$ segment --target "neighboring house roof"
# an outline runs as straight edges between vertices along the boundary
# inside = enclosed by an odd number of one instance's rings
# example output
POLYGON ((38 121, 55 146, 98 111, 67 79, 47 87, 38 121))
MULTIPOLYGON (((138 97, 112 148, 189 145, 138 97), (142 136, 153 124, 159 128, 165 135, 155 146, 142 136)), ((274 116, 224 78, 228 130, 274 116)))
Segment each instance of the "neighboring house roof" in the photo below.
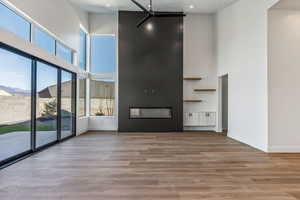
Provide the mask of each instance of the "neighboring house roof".
MULTIPOLYGON (((105 98, 110 98, 114 99, 115 95, 114 88, 114 82, 100 81, 91 81, 90 88, 91 94, 91 98, 100 98, 98 99, 105 98)), ((57 86, 55 85, 46 88, 37 93, 40 98, 49 98, 56 97, 57 95, 57 86)), ((71 81, 67 81, 69 82, 64 82, 61 87, 62 91, 61 96, 62 94, 62 98, 70 98, 71 96, 71 81)), ((79 92, 83 93, 83 90, 79 92)))
POLYGON ((0 96, 14 96, 12 94, 4 90, 0 89, 0 96))
POLYGON ((98 81, 91 81, 90 84, 90 90, 91 98, 97 98, 101 99, 102 98, 114 99, 115 97, 115 83, 113 82, 104 81, 100 81, 96 80, 98 81))

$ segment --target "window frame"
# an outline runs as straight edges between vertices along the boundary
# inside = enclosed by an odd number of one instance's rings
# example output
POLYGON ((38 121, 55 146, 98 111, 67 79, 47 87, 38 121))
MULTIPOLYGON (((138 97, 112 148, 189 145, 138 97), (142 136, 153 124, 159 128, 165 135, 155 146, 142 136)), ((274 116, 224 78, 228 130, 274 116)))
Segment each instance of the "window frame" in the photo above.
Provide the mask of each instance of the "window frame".
POLYGON ((37 150, 42 149, 45 147, 50 146, 53 144, 57 143, 60 141, 61 129, 60 130, 61 125, 60 121, 61 117, 60 110, 59 111, 60 106, 59 101, 60 103, 61 92, 60 87, 61 89, 61 82, 60 84, 61 75, 60 77, 61 70, 62 69, 50 63, 44 61, 36 60, 36 62, 33 58, 34 65, 35 77, 34 76, 35 79, 33 84, 35 84, 35 90, 32 92, 35 92, 35 97, 34 102, 35 100, 35 106, 34 108, 35 112, 34 119, 34 123, 35 133, 34 131, 35 137, 35 144, 34 148, 37 150), (56 76, 57 74, 57 91, 56 93, 57 103, 56 107, 57 111, 56 124, 56 136, 57 136, 56 140, 48 143, 44 145, 38 146, 37 145, 36 139, 38 134, 37 135, 36 124, 36 113, 37 99, 38 99, 37 95, 38 91, 37 92, 37 87, 38 81, 37 83, 38 77, 38 73, 37 75, 38 69, 38 63, 39 63, 49 66, 47 67, 55 68, 57 71, 56 76))
MULTIPOLYGON (((76 127, 77 119, 76 121, 77 111, 77 75, 76 73, 45 60, 12 46, 9 45, 2 42, 0 42, 0 48, 11 52, 17 55, 25 57, 31 59, 31 75, 32 73, 31 82, 31 94, 32 92, 31 101, 31 149, 30 151, 13 156, 5 160, 0 160, 0 170, 8 166, 26 158, 36 153, 53 145, 66 140, 75 136, 77 131, 76 127), (69 137, 62 139, 60 135, 58 135, 58 139, 57 141, 38 148, 36 148, 36 106, 37 74, 37 62, 40 62, 49 65, 58 69, 58 74, 59 78, 61 78, 59 74, 63 70, 72 73, 72 97, 73 123, 73 134, 69 137)), ((35 34, 36 27, 51 37, 55 42, 55 52, 52 56, 56 57, 56 46, 58 42, 67 48, 71 50, 72 56, 72 61, 70 64, 74 65, 75 61, 75 57, 78 58, 77 51, 67 45, 54 34, 52 33, 46 28, 41 25, 25 13, 13 5, 12 3, 0 0, 0 4, 13 12, 14 14, 23 19, 29 24, 29 38, 25 40, 23 37, 17 36, 23 40, 29 42, 33 45, 38 46, 34 43, 36 35, 35 34)), ((60 114, 57 121, 61 124, 61 117, 60 114)), ((15 35, 14 33, 4 28, 2 29, 15 35)), ((87 45, 89 45, 88 42, 89 35, 87 32, 87 45)), ((89 58, 88 49, 86 49, 87 53, 87 59, 89 58)), ((58 82, 58 87, 61 87, 61 81, 58 82)), ((57 98, 60 100, 61 94, 59 94, 57 98)), ((60 111, 61 107, 58 105, 58 112, 60 111)), ((58 93, 61 93, 61 89, 58 89, 58 93)), ((62 130, 58 126, 58 132, 62 130)), ((86 62, 87 68, 88 66, 88 59, 86 62)))
POLYGON ((0 161, 0 170, 11 165, 32 155, 38 152, 47 148, 76 136, 76 128, 77 126, 76 121, 77 111, 76 107, 77 103, 76 95, 77 81, 76 83, 77 78, 77 74, 73 72, 63 68, 44 60, 37 57, 31 55, 23 51, 10 46, 4 43, 0 42, 0 48, 6 50, 15 54, 21 56, 31 59, 32 63, 31 68, 31 116, 31 150, 11 157, 0 161), (58 71, 58 95, 57 93, 58 102, 61 98, 61 77, 60 75, 62 70, 72 73, 72 108, 74 112, 72 114, 73 126, 72 135, 63 139, 62 139, 60 134, 61 130, 61 115, 60 111, 61 107, 58 104, 58 112, 57 116, 58 128, 57 126, 58 134, 58 140, 37 148, 36 143, 36 118, 37 82, 37 62, 43 63, 52 66, 50 67, 55 67, 58 71))
POLYGON ((75 136, 76 134, 76 115, 77 117, 76 109, 76 105, 77 99, 76 101, 77 93, 76 95, 77 87, 77 75, 76 75, 68 70, 60 68, 58 77, 59 79, 59 94, 58 105, 59 121, 59 140, 63 141, 64 140, 71 137, 75 136), (62 124, 61 126, 62 120, 62 89, 62 76, 63 72, 68 73, 70 73, 71 77, 71 115, 72 121, 71 132, 72 134, 66 137, 62 137, 62 124))
POLYGON ((88 62, 88 47, 89 35, 87 31, 81 26, 80 27, 80 46, 78 56, 78 64, 79 68, 84 70, 87 71, 88 71, 88 66, 87 68, 88 62), (85 35, 85 45, 83 49, 84 49, 85 58, 84 61, 84 66, 82 66, 80 65, 80 61, 81 53, 83 52, 80 52, 81 48, 81 33, 84 33, 85 35))
POLYGON ((6 8, 18 17, 22 19, 29 24, 29 35, 27 39, 26 39, 22 37, 16 33, 9 30, 5 28, 2 28, 5 30, 20 38, 25 40, 26 41, 32 42, 32 28, 33 26, 31 22, 23 16, 17 12, 5 3, 1 1, 0 0, 0 5, 1 5, 6 8))
POLYGON ((73 64, 74 60, 74 54, 73 50, 68 47, 60 42, 56 40, 55 41, 55 55, 56 57, 65 61, 71 64, 73 64), (66 60, 63 58, 59 56, 58 51, 58 47, 59 45, 64 48, 68 50, 69 51, 70 51, 71 56, 70 61, 66 60))
POLYGON ((93 78, 91 79, 110 79, 115 81, 116 82, 117 63, 118 59, 118 49, 117 38, 116 34, 90 34, 89 43, 90 43, 89 48, 90 55, 89 56, 90 69, 89 70, 90 73, 93 78), (111 76, 108 76, 106 75, 110 73, 93 73, 92 70, 92 37, 96 37, 94 36, 98 37, 97 36, 101 37, 102 36, 111 36, 115 38, 115 71, 111 73, 110 72, 111 76))
POLYGON ((52 55, 56 56, 57 44, 56 39, 50 34, 42 28, 38 26, 34 26, 33 31, 34 35, 32 43, 33 44, 41 49, 42 49, 47 52, 51 54, 52 55), (37 36, 36 31, 39 31, 47 36, 49 40, 50 39, 53 40, 53 47, 50 48, 53 48, 53 52, 49 51, 46 49, 45 49, 37 44, 37 36))
POLYGON ((77 108, 79 108, 78 113, 78 117, 81 118, 86 117, 88 116, 88 112, 87 103, 89 99, 88 98, 87 90, 88 84, 88 78, 84 77, 78 77, 79 82, 78 95, 78 103, 77 103, 79 107, 77 108), (80 102, 79 104, 80 98, 80 87, 81 87, 80 83, 81 85, 80 81, 83 80, 85 84, 84 87, 84 115, 80 115, 80 102))
POLYGON ((89 106, 88 110, 89 108, 90 117, 116 117, 117 115, 117 101, 116 96, 117 98, 116 82, 114 80, 112 81, 114 84, 114 105, 113 103, 114 107, 113 114, 111 115, 104 115, 102 116, 92 115, 92 102, 91 104, 92 96, 92 92, 91 85, 93 81, 104 81, 103 79, 91 78, 89 82, 90 93, 89 94, 89 106))
POLYGON ((89 116, 92 117, 100 117, 104 118, 117 117, 118 113, 118 82, 117 78, 118 70, 118 38, 116 34, 100 34, 92 33, 94 34, 89 34, 89 70, 90 76, 88 86, 90 89, 88 97, 89 105, 88 109, 89 111, 89 116), (106 76, 106 74, 100 73, 93 73, 91 72, 92 66, 91 67, 92 59, 92 43, 91 41, 93 36, 113 36, 115 39, 115 72, 111 73, 111 76, 106 76), (91 106, 92 108, 91 102, 91 98, 92 92, 90 86, 92 81, 95 80, 100 80, 107 79, 114 81, 114 90, 115 92, 114 97, 115 95, 114 104, 114 112, 112 116, 95 116, 91 115, 91 106))

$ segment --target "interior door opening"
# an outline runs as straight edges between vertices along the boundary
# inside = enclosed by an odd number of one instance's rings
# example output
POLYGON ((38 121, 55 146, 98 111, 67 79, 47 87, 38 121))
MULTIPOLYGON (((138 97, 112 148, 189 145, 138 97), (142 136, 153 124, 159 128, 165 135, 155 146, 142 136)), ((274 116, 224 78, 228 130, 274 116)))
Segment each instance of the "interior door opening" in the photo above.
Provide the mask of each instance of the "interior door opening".
POLYGON ((227 134, 228 130, 228 75, 225 75, 221 77, 222 87, 221 86, 222 93, 221 97, 222 105, 222 131, 227 134))

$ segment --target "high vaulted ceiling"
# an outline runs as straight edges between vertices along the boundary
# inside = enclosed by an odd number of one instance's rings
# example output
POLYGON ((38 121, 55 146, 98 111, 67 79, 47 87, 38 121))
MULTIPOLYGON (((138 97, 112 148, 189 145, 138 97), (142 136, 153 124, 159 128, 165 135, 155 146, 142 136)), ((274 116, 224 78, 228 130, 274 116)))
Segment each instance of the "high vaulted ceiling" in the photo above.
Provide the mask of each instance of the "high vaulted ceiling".
MULTIPOLYGON (((183 11, 187 13, 213 13, 229 5, 238 0, 153 0, 153 4, 154 10, 159 11, 183 11)), ((139 9, 129 0, 68 0, 81 8, 89 12, 94 12, 98 13, 109 12, 120 10, 139 11, 139 9)), ((149 0, 136 0, 140 3, 145 6, 149 6, 149 0)))

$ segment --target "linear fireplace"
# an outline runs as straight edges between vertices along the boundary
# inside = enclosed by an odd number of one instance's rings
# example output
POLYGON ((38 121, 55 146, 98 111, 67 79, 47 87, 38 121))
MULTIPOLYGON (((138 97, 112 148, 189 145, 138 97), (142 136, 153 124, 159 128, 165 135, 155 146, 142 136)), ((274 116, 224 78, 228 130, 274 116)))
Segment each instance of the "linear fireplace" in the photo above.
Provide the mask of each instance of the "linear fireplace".
POLYGON ((145 108, 130 108, 130 119, 172 119, 172 108, 152 108, 149 107, 145 108))

